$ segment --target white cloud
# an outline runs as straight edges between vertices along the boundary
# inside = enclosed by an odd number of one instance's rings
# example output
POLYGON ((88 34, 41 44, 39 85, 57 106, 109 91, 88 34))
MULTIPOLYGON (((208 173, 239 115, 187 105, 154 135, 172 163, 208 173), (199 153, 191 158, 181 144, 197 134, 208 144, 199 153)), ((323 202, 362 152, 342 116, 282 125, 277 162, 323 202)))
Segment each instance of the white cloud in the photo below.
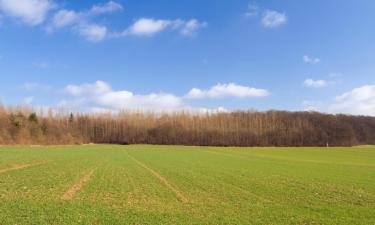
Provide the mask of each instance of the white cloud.
POLYGON ((108 33, 107 28, 106 26, 95 24, 83 24, 79 26, 78 27, 78 33, 87 40, 90 41, 97 42, 102 40, 105 39, 108 33))
POLYGON ((65 9, 57 12, 53 17, 52 22, 55 27, 60 28, 66 26, 72 25, 78 22, 80 18, 79 12, 78 14, 77 12, 70 10, 65 10, 65 9))
POLYGON ((138 36, 151 36, 164 30, 169 29, 179 31, 182 35, 189 36, 194 35, 197 30, 206 26, 208 24, 195 19, 187 20, 187 21, 179 19, 173 20, 167 20, 148 18, 141 18, 137 20, 125 30, 121 32, 110 32, 106 26, 92 22, 95 17, 101 14, 110 13, 123 10, 122 5, 112 1, 106 3, 92 6, 91 9, 84 11, 76 11, 63 9, 55 13, 49 27, 47 27, 47 31, 51 32, 57 28, 70 27, 80 35, 90 41, 96 42, 111 37, 113 38, 131 35, 138 36))
POLYGON ((245 14, 246 17, 250 17, 257 16, 259 13, 259 6, 258 6, 254 3, 250 3, 249 5, 248 3, 248 8, 245 14))
MULTIPOLYGON (((200 28, 207 26, 207 22, 201 22, 196 19, 184 20, 180 19, 172 20, 167 20, 147 18, 142 18, 136 21, 126 29, 120 32, 110 32, 106 25, 95 23, 95 18, 101 15, 116 12, 123 10, 123 6, 115 1, 107 1, 109 2, 94 5, 90 8, 88 10, 78 11, 63 9, 58 10, 51 18, 45 28, 45 31, 51 33, 58 29, 65 28, 69 28, 77 34, 90 41, 96 42, 111 37, 118 37, 130 35, 145 36, 152 36, 152 35, 167 29, 178 31, 181 35, 190 36, 194 35, 200 28)), ((47 16, 49 11, 55 7, 53 0, 0 0, 0 12, 13 17, 19 18, 24 22, 31 25, 37 25, 43 23, 47 16)))
POLYGON ((95 15, 99 14, 108 13, 119 11, 122 11, 123 9, 122 5, 113 1, 109 1, 109 2, 102 4, 94 5, 89 11, 90 14, 94 14, 95 15))
POLYGON ((47 31, 52 31, 58 28, 71 27, 79 35, 85 38, 86 40, 96 42, 100 41, 104 39, 109 36, 108 28, 104 25, 93 22, 92 21, 95 17, 101 14, 111 13, 113 12, 120 11, 123 9, 122 5, 112 1, 102 4, 92 6, 91 9, 84 11, 78 11, 62 9, 55 13, 53 17, 50 25, 47 29, 47 31))
POLYGON ((262 24, 264 27, 271 28, 277 27, 282 25, 286 23, 287 21, 287 17, 285 13, 281 13, 273 10, 266 10, 263 16, 262 20, 262 24))
POLYGON ((179 30, 182 35, 190 35, 194 34, 197 30, 206 26, 208 24, 205 22, 200 22, 196 19, 192 19, 187 21, 179 19, 173 20, 167 20, 148 18, 140 18, 133 23, 130 27, 120 34, 120 35, 124 36, 128 35, 145 36, 151 36, 164 30, 168 28, 175 30, 179 30))
POLYGON ((136 109, 150 110, 157 109, 162 109, 169 110, 178 109, 182 107, 183 103, 181 99, 171 94, 159 93, 153 93, 145 95, 136 95, 131 92, 127 91, 113 91, 97 97, 97 101, 100 105, 117 109, 125 108, 136 109))
POLYGON ((307 63, 312 64, 316 64, 320 63, 320 59, 318 58, 312 57, 308 55, 305 55, 302 57, 304 62, 307 63))
POLYGON ((67 26, 85 23, 89 23, 92 18, 101 14, 111 13, 113 12, 120 11, 123 9, 122 5, 112 1, 109 1, 109 2, 102 4, 92 6, 90 10, 82 11, 77 11, 64 9, 60 10, 54 14, 52 21, 52 24, 55 28, 59 28, 67 26))
POLYGON ((181 27, 180 29, 180 33, 184 35, 190 36, 194 34, 197 29, 203 28, 207 26, 207 23, 205 22, 199 22, 199 21, 195 19, 191 19, 191 20, 184 22, 186 21, 182 21, 181 27))
POLYGON ((103 81, 96 81, 95 83, 91 84, 72 85, 68 85, 65 89, 65 91, 69 94, 73 96, 95 95, 99 95, 113 91, 110 85, 103 81))
POLYGON ((196 88, 191 89, 189 93, 186 96, 186 98, 194 99, 211 98, 215 98, 234 97, 238 98, 255 97, 264 97, 270 95, 269 91, 268 91, 264 89, 260 89, 249 87, 238 85, 234 83, 229 83, 227 84, 218 84, 214 86, 207 90, 203 90, 196 88))
POLYGON ((34 26, 43 23, 48 13, 54 6, 53 2, 48 0, 0 0, 0 11, 9 16, 20 19, 25 23, 34 26))
POLYGON ((341 95, 336 97, 334 103, 330 106, 329 111, 335 113, 341 113, 359 115, 366 115, 375 116, 375 85, 366 85, 361 87, 354 89, 341 95))
POLYGON ((69 85, 65 88, 66 92, 75 97, 78 98, 73 101, 64 101, 60 103, 60 106, 69 107, 81 107, 85 105, 96 108, 116 110, 124 109, 143 110, 175 110, 185 107, 182 99, 174 95, 165 93, 154 93, 142 95, 138 95, 126 90, 114 91, 110 85, 102 81, 98 81, 92 84, 69 85))
POLYGON ((142 19, 137 20, 130 28, 128 32, 131 34, 138 35, 151 35, 159 32, 163 30, 169 26, 170 25, 170 21, 166 20, 157 20, 145 18, 140 18, 142 19))
MULTIPOLYGON (((61 101, 57 106, 72 110, 99 112, 111 111, 115 112, 121 110, 136 110, 160 112, 180 111, 181 110, 188 111, 194 113, 211 113, 228 112, 229 110, 223 107, 213 108, 209 109, 205 108, 190 107, 185 101, 189 96, 180 97, 173 94, 160 92, 159 93, 137 94, 127 90, 115 90, 107 83, 103 81, 97 81, 94 83, 89 83, 78 85, 74 85, 74 84, 66 86, 64 90, 70 97, 70 99, 61 101)), ((250 88, 233 84, 228 84, 226 85, 218 85, 214 87, 209 91, 202 91, 201 96, 191 96, 192 98, 200 97, 216 98, 225 97, 258 97, 265 96, 269 94, 266 90, 250 88), (233 88, 238 88, 241 90, 233 90, 233 88)))
POLYGON ((307 79, 304 81, 304 85, 308 87, 318 88, 325 87, 327 85, 327 81, 323 80, 322 80, 307 79))

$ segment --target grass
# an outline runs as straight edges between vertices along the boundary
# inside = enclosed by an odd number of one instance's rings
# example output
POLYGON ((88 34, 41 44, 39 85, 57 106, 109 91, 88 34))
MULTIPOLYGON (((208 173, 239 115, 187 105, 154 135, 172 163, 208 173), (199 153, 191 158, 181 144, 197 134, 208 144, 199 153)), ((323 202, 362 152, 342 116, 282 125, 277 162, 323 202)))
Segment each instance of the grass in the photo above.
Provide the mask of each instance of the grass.
POLYGON ((351 148, 229 148, 134 145, 127 146, 105 145, 93 145, 91 146, 45 147, 0 147, 0 224, 160 224, 361 224, 375 224, 375 150, 371 145, 351 148), (71 199, 62 199, 65 193, 73 188, 74 192, 71 199))

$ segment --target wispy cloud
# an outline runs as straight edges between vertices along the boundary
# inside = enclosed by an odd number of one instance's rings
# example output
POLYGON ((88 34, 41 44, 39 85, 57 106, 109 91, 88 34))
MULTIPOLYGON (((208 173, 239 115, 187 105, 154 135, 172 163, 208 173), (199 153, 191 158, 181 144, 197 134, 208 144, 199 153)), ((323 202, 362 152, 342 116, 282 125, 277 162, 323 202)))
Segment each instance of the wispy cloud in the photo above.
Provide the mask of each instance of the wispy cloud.
POLYGON ((116 12, 121 11, 123 10, 123 6, 118 3, 111 1, 108 2, 103 4, 95 5, 94 5, 88 10, 78 11, 63 9, 60 10, 55 13, 52 19, 52 27, 50 28, 59 28, 67 26, 75 25, 80 24, 85 24, 92 23, 91 20, 96 16, 103 14, 107 14, 116 12))
POLYGON ((80 35, 89 41, 96 42, 100 41, 106 38, 108 34, 108 31, 106 26, 97 24, 83 24, 77 27, 79 35, 80 35))
POLYGON ((253 2, 254 3, 249 3, 248 6, 246 13, 245 11, 245 15, 246 17, 250 17, 257 16, 259 14, 260 8, 257 4, 253 2))
POLYGON ((285 12, 281 12, 274 10, 263 8, 254 2, 250 2, 247 7, 247 11, 245 13, 245 17, 248 18, 259 18, 259 15, 261 20, 261 22, 260 20, 262 26, 268 28, 275 28, 285 24, 288 20, 287 15, 285 12))
POLYGON ((176 31, 182 35, 187 36, 194 36, 199 29, 207 26, 207 22, 202 22, 194 18, 188 20, 180 19, 168 20, 164 19, 144 18, 140 18, 123 30, 117 31, 112 31, 104 22, 98 23, 98 19, 104 14, 108 14, 123 11, 124 7, 120 3, 113 1, 92 5, 89 9, 78 11, 59 7, 51 0, 0 0, 0 13, 19 19, 25 23, 33 26, 43 24, 46 20, 45 31, 52 34, 58 30, 69 29, 78 35, 91 42, 98 42, 108 38, 112 38, 128 36, 151 36, 167 29, 176 31), (55 8, 58 8, 51 17, 47 18, 48 14, 55 8))
POLYGON ((286 23, 287 21, 287 17, 286 13, 282 13, 274 10, 266 10, 263 15, 262 20, 262 25, 267 28, 274 28, 282 25, 286 23))
POLYGON ((306 56, 305 54, 302 58, 305 63, 312 64, 316 64, 320 63, 321 60, 318 58, 310 56, 306 54, 306 56))
POLYGON ((319 88, 321 88, 327 86, 328 82, 325 80, 318 80, 310 79, 306 79, 303 84, 308 87, 319 88))
POLYGON ((73 31, 84 38, 89 41, 96 42, 100 41, 104 39, 108 36, 108 28, 104 25, 93 22, 94 18, 102 14, 114 13, 115 12, 122 11, 123 7, 118 3, 111 1, 103 4, 93 5, 89 10, 77 11, 72 10, 62 9, 56 12, 53 16, 50 24, 47 28, 47 31, 52 32, 57 29, 60 29, 66 27, 71 27, 73 31))
POLYGON ((101 14, 110 13, 118 11, 122 11, 123 10, 123 6, 122 5, 118 3, 113 1, 109 1, 109 2, 103 4, 99 4, 92 6, 92 7, 88 12, 88 14, 95 15, 101 14))
POLYGON ((218 84, 206 90, 204 90, 196 88, 191 89, 187 95, 186 94, 186 98, 192 99, 213 98, 217 98, 234 97, 238 98, 257 97, 264 97, 270 95, 269 91, 264 89, 260 89, 251 87, 244 86, 233 83, 229 83, 227 84, 218 84))
POLYGON ((50 27, 50 29, 55 28, 61 28, 67 26, 74 25, 72 24, 78 23, 82 20, 81 15, 81 14, 76 12, 72 10, 68 10, 62 9, 64 10, 59 10, 59 11, 55 13, 52 19, 52 23, 53 27, 50 27))
POLYGON ((69 94, 73 96, 77 96, 94 95, 100 95, 106 93, 113 91, 112 90, 111 86, 107 83, 103 81, 97 81, 94 83, 89 83, 78 85, 69 85, 65 87, 65 91, 69 94))
POLYGON ((0 11, 9 16, 15 18, 19 19, 23 22, 29 25, 33 26, 38 25, 44 22, 46 18, 48 13, 56 5, 52 1, 46 0, 0 0, 0 11))
POLYGON ((203 28, 207 26, 207 22, 201 22, 196 19, 184 20, 180 19, 172 20, 168 20, 148 18, 140 18, 134 22, 131 26, 122 32, 114 36, 126 36, 130 35, 141 36, 151 36, 161 32, 167 29, 176 30, 181 34, 186 36, 190 36, 195 34, 198 29, 203 28))
POLYGON ((97 16, 101 14, 111 13, 123 10, 123 6, 119 4, 111 1, 105 4, 95 5, 88 10, 84 11, 76 11, 63 9, 55 13, 53 17, 52 22, 48 29, 50 32, 57 28, 71 27, 81 36, 90 41, 97 42, 107 38, 113 38, 129 36, 151 36, 168 29, 177 31, 182 35, 187 36, 191 36, 195 34, 198 29, 208 26, 206 22, 201 22, 196 19, 185 20, 181 19, 169 20, 149 18, 140 18, 123 31, 109 31, 106 25, 100 24, 93 22, 93 19, 97 16))

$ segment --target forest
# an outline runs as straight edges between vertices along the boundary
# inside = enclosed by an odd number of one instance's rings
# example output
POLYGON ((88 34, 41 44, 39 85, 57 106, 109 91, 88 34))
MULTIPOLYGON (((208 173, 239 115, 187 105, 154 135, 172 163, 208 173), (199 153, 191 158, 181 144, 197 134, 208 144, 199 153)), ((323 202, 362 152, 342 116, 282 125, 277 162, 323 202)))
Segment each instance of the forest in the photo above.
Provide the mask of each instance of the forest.
POLYGON ((96 114, 84 113, 55 112, 51 109, 46 113, 37 113, 30 109, 6 107, 1 106, 0 111, 0 145, 57 145, 95 143, 124 144, 153 144, 176 145, 213 146, 350 146, 370 144, 375 144, 375 117, 361 116, 324 114, 316 112, 298 112, 276 111, 259 112, 249 111, 206 113, 196 113, 180 111, 171 113, 161 113, 125 111, 114 113, 100 113, 96 114))

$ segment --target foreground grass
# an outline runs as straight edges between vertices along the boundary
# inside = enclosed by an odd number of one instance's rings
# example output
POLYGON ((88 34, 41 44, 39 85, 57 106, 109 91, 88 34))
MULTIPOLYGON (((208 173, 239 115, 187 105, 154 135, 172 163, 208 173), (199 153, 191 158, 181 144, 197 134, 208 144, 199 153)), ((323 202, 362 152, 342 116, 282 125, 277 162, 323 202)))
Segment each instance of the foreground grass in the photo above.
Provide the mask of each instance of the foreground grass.
POLYGON ((23 147, 0 147, 0 224, 174 224, 362 224, 375 224, 375 151, 374 147, 338 148, 228 148, 136 145, 125 146, 103 145, 88 146, 27 148, 23 147), (68 199, 64 197, 69 190, 73 191, 68 199))

